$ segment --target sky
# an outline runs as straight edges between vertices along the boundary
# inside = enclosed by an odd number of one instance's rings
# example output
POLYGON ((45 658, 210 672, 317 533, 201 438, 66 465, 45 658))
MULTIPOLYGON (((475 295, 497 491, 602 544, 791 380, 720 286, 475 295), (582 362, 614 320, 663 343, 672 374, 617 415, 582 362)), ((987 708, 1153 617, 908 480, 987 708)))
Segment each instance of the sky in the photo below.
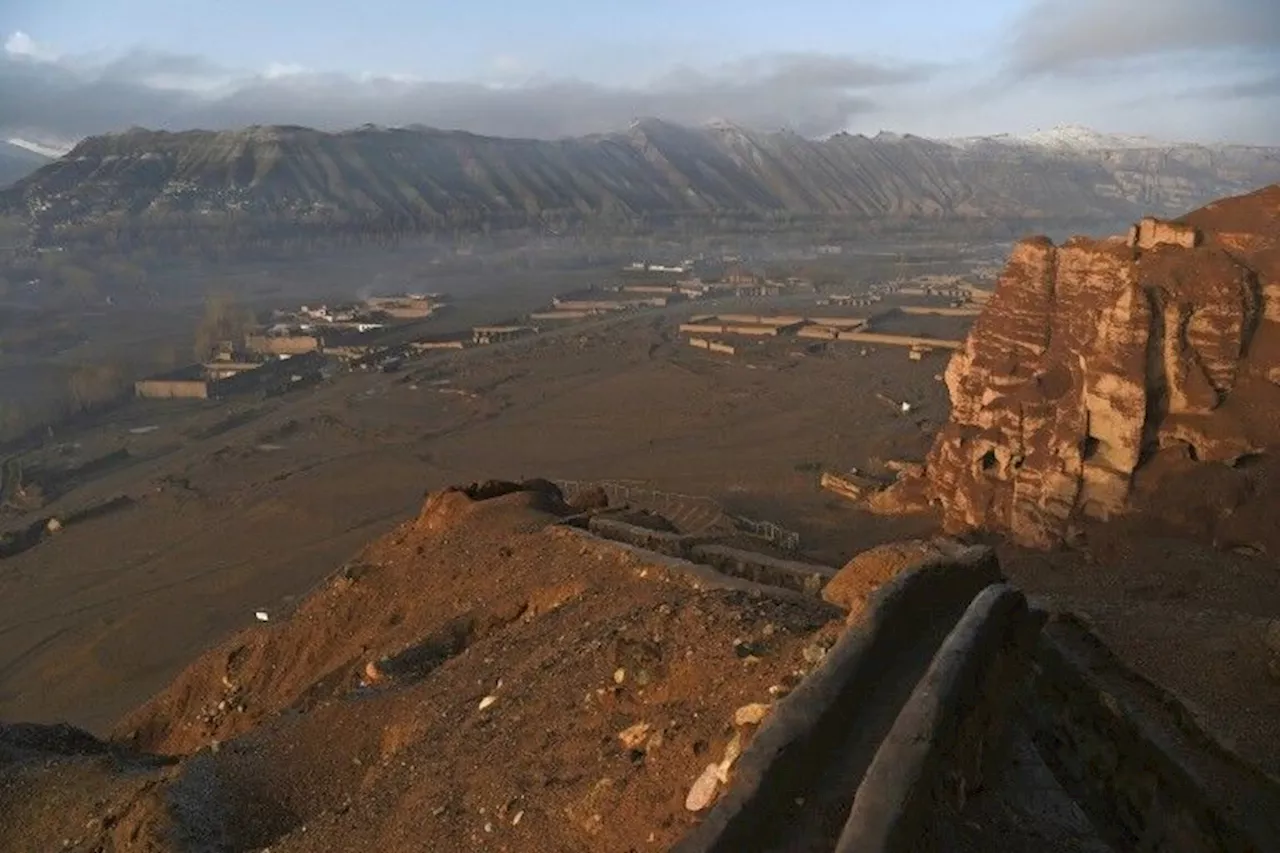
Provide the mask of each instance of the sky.
POLYGON ((63 147, 89 135, 140 126, 166 129, 231 128, 255 124, 298 124, 333 130, 369 123, 393 126, 420 124, 498 135, 546 138, 621 130, 638 117, 656 117, 693 125, 721 119, 759 130, 786 129, 809 136, 886 131, 943 137, 1029 132, 1065 124, 1173 140, 1280 145, 1280 0, 788 0, 787 4, 760 0, 362 0, 0 0, 0 134, 63 147))

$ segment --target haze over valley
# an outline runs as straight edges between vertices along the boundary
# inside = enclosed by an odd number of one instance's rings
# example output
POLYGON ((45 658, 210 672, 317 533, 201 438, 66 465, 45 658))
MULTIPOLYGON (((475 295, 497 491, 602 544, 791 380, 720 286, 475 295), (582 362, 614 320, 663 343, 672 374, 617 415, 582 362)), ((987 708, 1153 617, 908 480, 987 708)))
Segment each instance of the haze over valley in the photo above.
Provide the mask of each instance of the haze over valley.
POLYGON ((1280 37, 1280 12, 1270 0, 1003 0, 849 3, 381 3, 357 11, 332 1, 15 0, 0 12, 0 853, 231 853, 338 850, 742 853, 746 851, 1280 851, 1280 37))

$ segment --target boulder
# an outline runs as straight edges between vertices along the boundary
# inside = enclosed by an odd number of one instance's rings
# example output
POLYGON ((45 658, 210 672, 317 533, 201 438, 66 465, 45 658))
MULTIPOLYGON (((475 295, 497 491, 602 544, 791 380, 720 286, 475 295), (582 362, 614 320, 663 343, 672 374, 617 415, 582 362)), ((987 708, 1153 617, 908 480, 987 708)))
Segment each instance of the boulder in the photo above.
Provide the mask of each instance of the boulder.
POLYGON ((564 502, 561 490, 553 483, 543 479, 532 479, 521 482, 491 480, 464 486, 454 486, 428 494, 416 523, 421 531, 436 533, 449 529, 482 505, 514 506, 518 503, 527 507, 558 515, 568 514, 571 510, 564 502))
POLYGON ((595 485, 582 490, 575 494, 572 499, 568 501, 569 506, 576 511, 583 512, 605 509, 609 507, 609 500, 607 492, 601 486, 595 485))
POLYGON ((942 538, 931 540, 908 540, 880 545, 858 554, 842 567, 823 589, 822 596, 824 600, 847 611, 849 622, 855 621, 861 614, 869 598, 878 588, 904 571, 929 560, 959 555, 965 547, 959 543, 942 538))

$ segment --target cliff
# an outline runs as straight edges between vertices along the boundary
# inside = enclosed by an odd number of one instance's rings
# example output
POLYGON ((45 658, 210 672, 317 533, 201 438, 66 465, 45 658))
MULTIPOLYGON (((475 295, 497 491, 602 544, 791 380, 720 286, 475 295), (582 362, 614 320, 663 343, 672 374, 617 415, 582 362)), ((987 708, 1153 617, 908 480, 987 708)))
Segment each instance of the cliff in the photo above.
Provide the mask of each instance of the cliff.
MULTIPOLYGON (((1017 244, 989 302, 945 372, 952 410, 926 461, 922 482, 908 480, 891 487, 897 495, 921 494, 940 509, 949 533, 976 529, 1003 532, 1023 544, 1045 548, 1065 541, 1077 519, 1106 519, 1141 504, 1159 515, 1170 515, 1161 504, 1186 499, 1188 488, 1164 492, 1174 471, 1184 478, 1212 476, 1207 468, 1245 471, 1280 441, 1280 189, 1280 185, 1214 204, 1173 223, 1146 218, 1125 237, 1099 241, 1076 238, 1059 247, 1042 237, 1017 244)), ((1240 482, 1238 501, 1247 501, 1250 484, 1240 482)), ((1236 507, 1229 506, 1212 511, 1230 515, 1236 507)))

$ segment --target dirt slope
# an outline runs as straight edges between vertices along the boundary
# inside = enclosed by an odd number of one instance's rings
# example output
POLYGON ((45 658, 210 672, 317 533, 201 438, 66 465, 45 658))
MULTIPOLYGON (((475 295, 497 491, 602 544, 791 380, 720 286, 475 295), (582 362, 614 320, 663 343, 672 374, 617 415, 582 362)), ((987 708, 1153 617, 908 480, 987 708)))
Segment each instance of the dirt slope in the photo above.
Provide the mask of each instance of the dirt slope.
POLYGON ((68 785, 56 810, 45 795, 6 802, 21 818, 1 849, 47 849, 69 838, 73 849, 213 849, 332 850, 336 849, 586 851, 664 849, 692 823, 683 801, 693 779, 750 730, 734 728, 734 710, 752 702, 767 702, 814 664, 838 628, 822 602, 797 604, 726 591, 696 591, 668 569, 549 524, 565 509, 552 494, 523 491, 476 502, 460 491, 430 497, 420 516, 373 544, 302 603, 294 614, 242 632, 193 663, 171 686, 117 725, 119 757, 18 761, 0 768, 8 789, 68 785), (111 829, 146 797, 160 797, 165 824, 152 832, 146 848, 120 846, 111 829), (131 772, 140 751, 173 754, 174 766, 131 772), (193 789, 202 792, 199 811, 176 808, 193 789), (148 784, 110 796, 131 773, 148 784))

